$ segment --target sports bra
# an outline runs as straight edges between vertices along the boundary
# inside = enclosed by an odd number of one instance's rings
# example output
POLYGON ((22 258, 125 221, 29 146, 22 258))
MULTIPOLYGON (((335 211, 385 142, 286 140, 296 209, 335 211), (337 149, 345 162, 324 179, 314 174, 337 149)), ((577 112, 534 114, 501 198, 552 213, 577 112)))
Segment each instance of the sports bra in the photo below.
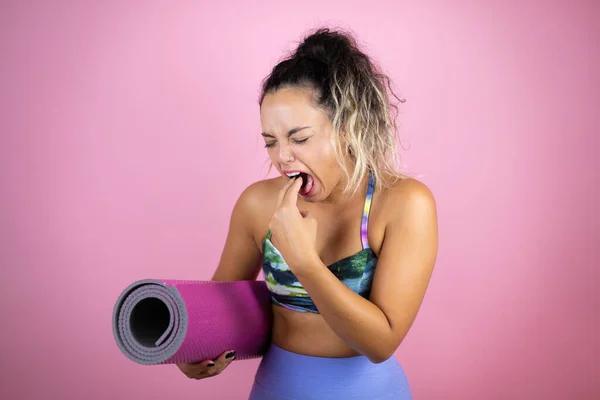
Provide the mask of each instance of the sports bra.
MULTIPOLYGON (((320 313, 308 294, 286 263, 281 254, 271 241, 271 234, 270 229, 262 243, 263 255, 262 268, 267 286, 271 293, 272 302, 277 305, 294 311, 301 312, 320 313)), ((375 269, 377 262, 377 257, 369 246, 367 232, 368 223, 375 182, 374 176, 370 174, 367 193, 364 204, 361 225, 361 233, 362 250, 352 255, 337 261, 327 267, 343 284, 363 297, 369 298, 375 269)))

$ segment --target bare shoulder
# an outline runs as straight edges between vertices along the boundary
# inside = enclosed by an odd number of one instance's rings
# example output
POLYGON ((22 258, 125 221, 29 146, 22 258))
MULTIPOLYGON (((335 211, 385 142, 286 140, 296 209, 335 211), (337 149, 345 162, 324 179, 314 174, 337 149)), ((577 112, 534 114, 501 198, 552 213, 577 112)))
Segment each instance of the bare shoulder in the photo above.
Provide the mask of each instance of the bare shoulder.
POLYGON ((434 197, 432 192, 426 184, 414 178, 403 178, 405 179, 400 179, 394 184, 390 190, 393 197, 399 200, 410 201, 417 201, 434 202, 434 197))
POLYGON ((238 280, 255 280, 260 270, 261 246, 262 240, 268 229, 268 210, 272 201, 271 198, 276 197, 271 195, 275 184, 271 179, 252 183, 242 191, 235 204, 231 216, 227 237, 217 269, 213 275, 213 280, 225 281, 238 280))
POLYGON ((417 179, 411 178, 404 178, 396 181, 391 187, 384 189, 382 196, 384 198, 383 205, 386 214, 393 220, 400 218, 405 219, 409 214, 413 217, 420 217, 437 218, 436 203, 433 193, 427 185, 417 179))
POLYGON ((236 204, 234 213, 241 219, 245 220, 245 225, 252 231, 252 235, 258 245, 268 230, 268 224, 276 205, 277 195, 284 182, 279 178, 271 178, 254 182, 245 188, 242 192, 236 204))
POLYGON ((282 180, 279 178, 273 178, 257 181, 251 184, 244 189, 239 198, 238 203, 250 213, 261 212, 261 210, 268 209, 271 204, 274 206, 276 201, 278 191, 282 188, 282 180))

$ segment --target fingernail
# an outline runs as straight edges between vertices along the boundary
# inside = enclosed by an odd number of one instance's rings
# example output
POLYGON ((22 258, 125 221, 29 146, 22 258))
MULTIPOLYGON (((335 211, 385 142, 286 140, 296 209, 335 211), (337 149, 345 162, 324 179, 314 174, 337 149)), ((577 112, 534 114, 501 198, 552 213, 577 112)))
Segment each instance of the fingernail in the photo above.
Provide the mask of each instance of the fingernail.
POLYGON ((216 363, 212 362, 206 365, 209 367, 212 367, 216 365, 214 364, 216 363))
POLYGON ((228 353, 227 353, 225 358, 228 359, 234 357, 236 353, 234 352, 236 351, 232 351, 228 353))

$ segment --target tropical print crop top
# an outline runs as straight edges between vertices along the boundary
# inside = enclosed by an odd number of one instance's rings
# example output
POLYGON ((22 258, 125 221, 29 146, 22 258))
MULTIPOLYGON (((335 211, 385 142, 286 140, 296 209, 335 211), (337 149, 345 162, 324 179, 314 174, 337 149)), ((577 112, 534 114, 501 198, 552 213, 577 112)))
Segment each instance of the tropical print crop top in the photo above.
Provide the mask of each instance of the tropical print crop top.
MULTIPOLYGON (((263 253, 262 268, 268 289, 270 290, 273 303, 277 305, 294 311, 315 313, 319 312, 309 295, 287 265, 281 254, 271 241, 271 232, 269 231, 262 243, 263 253)), ((333 274, 349 288, 363 297, 369 298, 374 274, 377 261, 377 257, 369 246, 368 241, 367 230, 370 210, 375 184, 375 177, 370 174, 366 198, 364 203, 361 230, 362 251, 337 261, 327 267, 333 274)))

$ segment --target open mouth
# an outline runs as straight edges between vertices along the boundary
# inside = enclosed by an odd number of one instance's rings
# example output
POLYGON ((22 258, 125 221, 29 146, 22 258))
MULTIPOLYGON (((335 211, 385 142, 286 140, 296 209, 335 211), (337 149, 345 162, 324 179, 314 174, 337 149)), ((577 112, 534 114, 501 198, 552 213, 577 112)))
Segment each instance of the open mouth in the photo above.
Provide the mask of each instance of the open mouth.
POLYGON ((302 185, 299 191, 299 195, 306 196, 312 194, 314 187, 315 189, 314 180, 312 176, 303 172, 291 172, 285 174, 291 179, 302 179, 302 185))

